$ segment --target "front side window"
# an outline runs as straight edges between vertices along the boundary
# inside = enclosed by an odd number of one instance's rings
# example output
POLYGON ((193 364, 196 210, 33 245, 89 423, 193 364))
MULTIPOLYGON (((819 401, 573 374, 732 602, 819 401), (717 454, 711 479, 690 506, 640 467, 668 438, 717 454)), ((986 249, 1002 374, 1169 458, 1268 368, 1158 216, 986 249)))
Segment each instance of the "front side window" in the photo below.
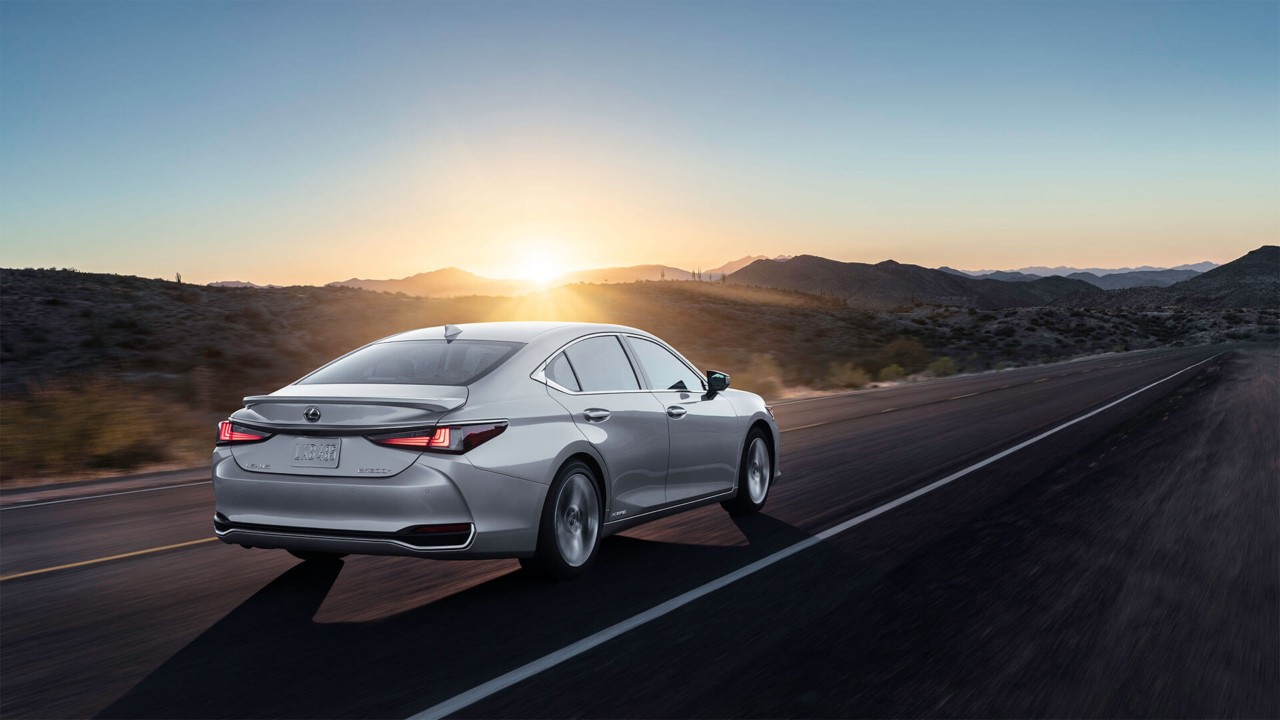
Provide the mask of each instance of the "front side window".
POLYGON ((469 385, 495 369, 520 348, 522 343, 470 340, 409 340, 377 343, 351 353, 317 370, 301 380, 296 384, 408 384, 462 386, 469 385))
POLYGON ((583 392, 599 392, 633 390, 639 390, 639 382, 617 336, 598 336, 578 342, 566 349, 564 354, 568 357, 583 392))
POLYGON ((629 341, 644 373, 648 377, 651 390, 676 390, 701 392, 703 388, 701 377, 663 346, 649 340, 632 337, 629 341))

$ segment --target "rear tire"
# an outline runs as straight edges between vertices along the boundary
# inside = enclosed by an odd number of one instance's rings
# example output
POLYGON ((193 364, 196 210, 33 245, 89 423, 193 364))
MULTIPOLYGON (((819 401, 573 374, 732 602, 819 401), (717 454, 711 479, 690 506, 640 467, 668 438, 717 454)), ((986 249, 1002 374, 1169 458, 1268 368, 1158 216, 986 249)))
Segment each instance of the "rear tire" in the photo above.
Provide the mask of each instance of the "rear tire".
POLYGON ((568 580, 582 575, 593 563, 598 553, 602 527, 603 505, 595 472, 583 462, 573 461, 561 468, 549 488, 540 520, 536 550, 533 557, 520 559, 521 566, 533 575, 555 580, 568 580))
POLYGON ((763 508, 767 500, 773 477, 774 460, 772 451, 765 432, 758 427, 748 432, 740 464, 737 493, 733 498, 721 504, 733 517, 757 513, 763 508))
POLYGON ((346 554, 306 551, 287 550, 289 553, 302 561, 317 564, 321 564, 336 563, 348 555, 346 554))

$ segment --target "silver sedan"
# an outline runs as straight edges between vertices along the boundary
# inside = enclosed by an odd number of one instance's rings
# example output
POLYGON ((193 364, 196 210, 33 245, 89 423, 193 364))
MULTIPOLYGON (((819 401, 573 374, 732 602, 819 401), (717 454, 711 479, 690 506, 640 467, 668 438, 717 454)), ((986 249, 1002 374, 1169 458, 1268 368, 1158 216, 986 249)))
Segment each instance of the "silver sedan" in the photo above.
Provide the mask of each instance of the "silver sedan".
POLYGON ((447 559, 516 557, 527 569, 556 578, 575 577, 594 562, 602 538, 634 525, 718 501, 734 515, 760 511, 779 472, 779 433, 769 408, 756 394, 729 389, 729 375, 715 371, 701 372, 661 339, 631 327, 578 323, 480 323, 419 329, 388 337, 348 353, 272 394, 244 398, 244 407, 220 424, 212 468, 216 501, 215 534, 224 542, 254 548, 282 548, 307 561, 330 561, 351 553, 447 559))

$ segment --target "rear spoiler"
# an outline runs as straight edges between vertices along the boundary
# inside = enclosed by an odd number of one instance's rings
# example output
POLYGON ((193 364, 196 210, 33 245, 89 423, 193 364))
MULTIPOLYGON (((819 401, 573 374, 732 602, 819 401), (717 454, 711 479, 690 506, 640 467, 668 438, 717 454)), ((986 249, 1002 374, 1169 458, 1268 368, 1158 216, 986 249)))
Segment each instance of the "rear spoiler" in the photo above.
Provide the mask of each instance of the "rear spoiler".
POLYGON ((462 406, 467 398, 377 397, 283 395, 254 395, 243 398, 244 407, 248 409, 261 404, 344 405, 381 405, 413 408, 437 412, 446 412, 462 406))

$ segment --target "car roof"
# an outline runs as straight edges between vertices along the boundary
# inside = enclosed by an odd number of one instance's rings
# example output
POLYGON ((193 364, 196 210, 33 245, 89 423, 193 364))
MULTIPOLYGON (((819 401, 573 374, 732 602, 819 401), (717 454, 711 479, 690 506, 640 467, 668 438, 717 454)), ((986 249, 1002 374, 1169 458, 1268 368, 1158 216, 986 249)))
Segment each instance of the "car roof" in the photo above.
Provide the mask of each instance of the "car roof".
POLYGON ((603 332, 621 332, 653 337, 651 333, 631 327, 621 325, 579 322, 512 321, 502 322, 467 323, 455 325, 429 327, 408 331, 384 338, 378 342, 417 340, 436 340, 445 339, 445 328, 457 328, 459 332, 452 337, 459 339, 517 342, 529 344, 562 344, 584 335, 603 332))

